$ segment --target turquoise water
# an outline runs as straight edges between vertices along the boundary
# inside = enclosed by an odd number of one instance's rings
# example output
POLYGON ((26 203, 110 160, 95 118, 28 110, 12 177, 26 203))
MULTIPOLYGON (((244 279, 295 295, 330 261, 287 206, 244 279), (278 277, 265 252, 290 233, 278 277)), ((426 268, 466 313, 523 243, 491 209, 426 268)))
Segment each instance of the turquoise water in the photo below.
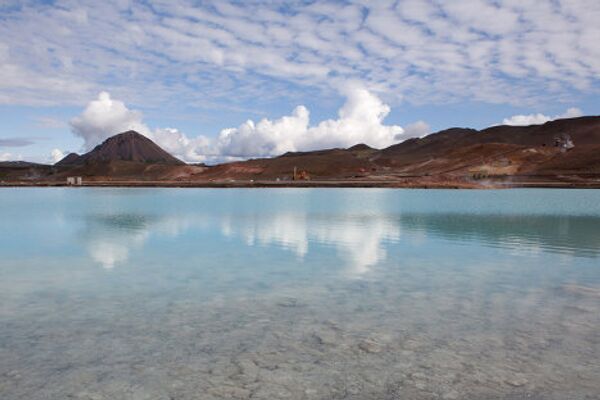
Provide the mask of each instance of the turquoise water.
POLYGON ((558 190, 450 191, 438 190, 334 189, 181 189, 22 188, 0 190, 0 399, 211 399, 216 398, 289 399, 543 399, 598 399, 600 391, 600 191, 558 190))

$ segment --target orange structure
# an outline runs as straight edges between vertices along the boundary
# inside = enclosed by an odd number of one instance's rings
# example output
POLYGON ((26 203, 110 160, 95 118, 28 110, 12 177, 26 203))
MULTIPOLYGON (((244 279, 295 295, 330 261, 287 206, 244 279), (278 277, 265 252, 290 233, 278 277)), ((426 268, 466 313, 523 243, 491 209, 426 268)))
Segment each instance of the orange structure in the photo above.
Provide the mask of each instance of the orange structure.
POLYGON ((303 170, 298 171, 296 166, 294 168, 292 179, 295 181, 300 180, 310 180, 310 176, 307 171, 303 170))

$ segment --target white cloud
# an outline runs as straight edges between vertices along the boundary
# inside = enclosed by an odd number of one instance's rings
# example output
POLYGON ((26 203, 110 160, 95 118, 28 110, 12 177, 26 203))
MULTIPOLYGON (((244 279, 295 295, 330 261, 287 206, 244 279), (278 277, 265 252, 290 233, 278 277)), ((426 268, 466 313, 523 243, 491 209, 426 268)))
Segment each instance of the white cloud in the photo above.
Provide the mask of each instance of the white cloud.
POLYGON ((430 133, 431 133, 431 128, 426 122, 422 121, 418 121, 408 125, 404 129, 404 133, 396 138, 398 139, 403 140, 410 138, 417 137, 422 137, 430 133))
POLYGON ((469 27, 473 31, 483 32, 491 35, 498 34, 505 34, 513 32, 517 26, 517 22, 519 16, 515 11, 508 7, 503 8, 493 4, 485 0, 472 0, 470 1, 450 1, 442 3, 442 8, 447 12, 451 19, 454 19, 458 24, 469 27))
POLYGON ((90 150, 95 146, 114 134, 129 130, 135 130, 146 135, 148 134, 148 128, 142 122, 142 116, 141 112, 129 110, 123 102, 111 99, 110 94, 106 92, 101 92, 96 100, 91 101, 80 116, 73 118, 70 122, 72 131, 75 135, 84 139, 84 146, 86 150, 90 150))
POLYGON ((583 116, 583 112, 577 108, 573 107, 568 109, 563 113, 552 117, 541 113, 525 115, 515 115, 509 118, 505 118, 502 123, 503 125, 522 126, 543 124, 543 123, 557 119, 566 118, 571 118, 583 116))
POLYGON ((50 155, 49 160, 52 164, 56 163, 64 158, 65 156, 64 152, 59 149, 56 149, 56 148, 52 150, 50 155))
POLYGON ((592 0, 577 0, 545 2, 515 0, 421 1, 410 0, 348 1, 293 2, 282 8, 278 2, 230 2, 223 0, 217 4, 183 1, 155 2, 150 6, 144 2, 98 1, 82 0, 58 5, 36 4, 4 10, 0 33, 0 104, 76 104, 102 88, 125 93, 138 104, 184 103, 191 105, 211 103, 231 107, 302 93, 309 88, 332 92, 340 81, 357 80, 390 96, 400 92, 411 102, 421 103, 473 100, 497 103, 526 104, 568 98, 573 94, 596 94, 600 72, 600 47, 596 44, 599 34, 600 2, 592 0))
POLYGON ((376 96, 363 88, 354 87, 346 91, 347 101, 338 112, 338 119, 331 119, 323 121, 314 126, 310 127, 309 110, 303 106, 296 107, 291 115, 275 120, 264 119, 256 123, 250 120, 238 127, 223 130, 218 137, 217 144, 221 155, 238 157, 263 156, 274 156, 289 151, 303 151, 336 147, 348 147, 358 143, 364 143, 373 147, 380 148, 389 146, 397 141, 397 137, 403 133, 402 127, 395 125, 384 125, 383 121, 390 111, 389 106, 385 104, 376 96))
POLYGON ((152 131, 143 121, 143 114, 139 111, 129 109, 122 101, 113 99, 108 92, 101 92, 96 100, 90 102, 81 114, 70 121, 71 129, 74 134, 84 140, 84 151, 88 151, 108 138, 116 134, 129 130, 134 130, 148 137, 172 154, 187 161, 202 161, 210 151, 208 139, 201 137, 194 139, 190 139, 184 134, 173 128, 158 128, 152 131))
POLYGON ((296 107, 290 115, 273 120, 265 118, 257 122, 250 120, 235 128, 223 129, 215 139, 202 136, 191 138, 175 128, 161 128, 151 129, 144 123, 141 112, 129 109, 122 101, 112 99, 107 92, 101 92, 97 99, 90 102, 80 116, 71 119, 71 127, 74 134, 84 139, 85 147, 88 150, 112 135, 129 129, 133 129, 155 141, 159 145, 172 154, 188 162, 215 162, 256 157, 267 157, 276 156, 289 151, 302 151, 338 147, 346 148, 359 143, 363 143, 378 148, 386 147, 406 138, 414 136, 421 136, 429 131, 428 125, 422 121, 409 125, 408 135, 404 135, 404 129, 397 125, 385 125, 384 120, 390 111, 389 105, 384 104, 376 95, 361 87, 353 86, 344 90, 346 101, 338 113, 338 118, 325 120, 311 127, 308 109, 301 105, 296 107))
POLYGON ((535 114, 523 115, 515 115, 509 118, 504 118, 502 125, 522 126, 542 124, 551 120, 551 117, 540 113, 535 114))
POLYGON ((574 118, 583 116, 583 112, 579 108, 573 107, 572 107, 568 109, 564 113, 555 117, 555 119, 566 118, 574 118))
POLYGON ((199 136, 195 138, 190 138, 185 134, 174 128, 159 128, 148 132, 147 136, 167 151, 179 158, 187 162, 223 161, 228 159, 217 152, 214 147, 213 141, 204 136, 199 136))
POLYGON ((23 158, 22 154, 15 154, 8 152, 0 152, 0 161, 19 161, 23 160, 23 158))

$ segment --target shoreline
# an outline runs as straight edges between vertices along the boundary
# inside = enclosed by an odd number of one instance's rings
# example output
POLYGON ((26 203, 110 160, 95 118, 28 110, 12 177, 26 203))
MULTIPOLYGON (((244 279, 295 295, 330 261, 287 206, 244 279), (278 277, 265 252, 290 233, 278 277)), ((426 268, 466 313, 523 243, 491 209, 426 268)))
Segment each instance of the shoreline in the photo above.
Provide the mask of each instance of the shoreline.
POLYGON ((512 189, 520 188, 583 189, 600 189, 600 181, 575 181, 541 180, 503 181, 487 180, 483 182, 449 181, 424 181, 340 180, 284 181, 275 181, 265 180, 263 181, 208 181, 193 182, 179 181, 85 181, 80 185, 70 185, 66 183, 42 181, 34 182, 23 181, 13 182, 1 182, 0 187, 71 187, 75 188, 86 187, 109 187, 122 188, 126 187, 139 188, 281 188, 378 188, 401 189, 512 189))

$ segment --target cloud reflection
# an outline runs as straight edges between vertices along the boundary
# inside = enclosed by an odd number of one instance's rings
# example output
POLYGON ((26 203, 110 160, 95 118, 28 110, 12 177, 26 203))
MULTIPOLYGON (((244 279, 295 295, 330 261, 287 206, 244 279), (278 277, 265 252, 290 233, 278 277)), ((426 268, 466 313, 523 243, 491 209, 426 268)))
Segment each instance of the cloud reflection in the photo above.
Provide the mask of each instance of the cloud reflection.
POLYGON ((388 222, 383 217, 365 217, 340 220, 334 224, 322 223, 318 224, 309 232, 312 238, 324 243, 329 243, 336 247, 341 257, 345 258, 348 266, 347 272, 354 276, 360 276, 365 274, 378 263, 386 259, 387 253, 384 246, 384 242, 396 241, 400 239, 401 230, 398 224, 388 222))
POLYGON ((88 250, 91 258, 105 269, 113 269, 116 264, 125 262, 128 258, 129 254, 129 248, 133 243, 126 244, 120 242, 104 240, 91 241, 88 250))
POLYGON ((106 269, 112 269, 127 262, 133 249, 142 249, 151 235, 177 237, 187 230, 200 227, 220 232, 221 236, 242 238, 248 246, 276 246, 292 252, 302 259, 307 255, 312 246, 319 244, 335 248, 339 256, 344 262, 348 275, 358 276, 369 272, 370 268, 387 257, 384 242, 398 240, 400 236, 400 226, 383 218, 371 216, 367 217, 355 216, 343 218, 334 218, 322 216, 311 216, 304 212, 283 212, 270 215, 264 214, 237 215, 231 214, 224 214, 216 218, 207 215, 169 216, 160 217, 141 214, 123 214, 92 216, 86 218, 86 227, 83 239, 89 255, 93 261, 106 269))
POLYGON ((263 246, 272 245, 277 245, 287 249, 302 257, 307 254, 309 246, 307 219, 306 213, 297 213, 286 212, 282 213, 277 213, 271 216, 262 215, 242 216, 224 215, 221 226, 221 232, 227 237, 239 236, 243 237, 246 243, 250 246, 258 244, 263 246))
MULTIPOLYGON (((363 276, 388 257, 388 249, 404 237, 408 244, 423 245, 429 240, 438 239, 459 242, 474 242, 482 246, 507 249, 512 254, 534 256, 542 252, 551 252, 574 256, 597 257, 600 243, 593 232, 600 220, 595 217, 561 216, 531 216, 405 213, 388 214, 384 213, 310 213, 302 209, 265 213, 243 212, 239 213, 223 212, 214 214, 189 212, 178 214, 151 214, 137 213, 88 216, 82 238, 91 260, 109 270, 127 262, 133 249, 143 249, 151 235, 176 238, 189 230, 205 230, 211 239, 239 238, 249 247, 277 247, 293 253, 302 260, 312 251, 324 246, 335 249, 346 274, 351 277, 363 276)), ((193 235, 191 240, 202 240, 193 235)), ((182 256, 196 257, 195 253, 182 256)))
POLYGON ((232 215, 224 218, 221 231, 225 236, 241 236, 248 245, 275 245, 289 250, 302 258, 308 253, 310 244, 324 244, 335 248, 347 267, 346 271, 353 276, 359 276, 365 274, 375 265, 386 258, 385 241, 397 241, 400 237, 400 228, 398 224, 391 223, 380 217, 370 216, 352 216, 344 218, 332 218, 298 212, 294 213, 287 212, 269 216, 261 215, 239 218, 234 222, 232 215))
POLYGON ((170 237, 176 237, 191 226, 200 222, 191 218, 184 218, 180 216, 156 216, 140 213, 119 213, 121 214, 98 215, 92 215, 85 218, 86 227, 83 237, 89 255, 94 262, 106 269, 111 269, 128 261, 131 249, 142 249, 150 236, 154 234, 170 237))

